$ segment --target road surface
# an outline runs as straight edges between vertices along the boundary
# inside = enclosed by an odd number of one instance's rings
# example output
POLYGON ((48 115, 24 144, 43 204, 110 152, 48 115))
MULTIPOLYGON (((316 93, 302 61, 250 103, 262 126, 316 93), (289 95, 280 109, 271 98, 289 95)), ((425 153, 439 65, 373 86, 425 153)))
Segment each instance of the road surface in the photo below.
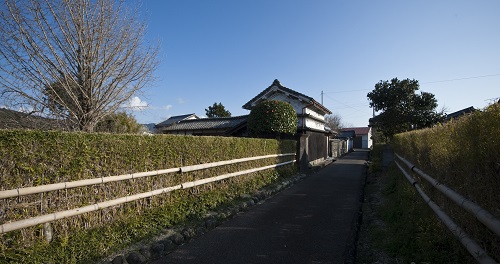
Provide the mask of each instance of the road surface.
POLYGON ((365 161, 368 156, 368 151, 358 150, 341 158, 282 192, 227 221, 206 234, 180 246, 174 251, 161 259, 150 262, 155 264, 178 263, 299 263, 353 263, 356 226, 361 208, 362 187, 365 179, 365 161))

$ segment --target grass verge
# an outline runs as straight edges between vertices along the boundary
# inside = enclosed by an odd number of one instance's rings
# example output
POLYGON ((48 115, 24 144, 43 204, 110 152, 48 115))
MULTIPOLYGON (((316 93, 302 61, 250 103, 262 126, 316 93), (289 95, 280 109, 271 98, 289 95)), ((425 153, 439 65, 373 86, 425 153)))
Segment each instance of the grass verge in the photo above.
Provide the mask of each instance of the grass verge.
POLYGON ((372 161, 370 171, 365 188, 365 199, 363 207, 363 221, 358 246, 360 250, 357 255, 358 263, 475 263, 473 259, 449 231, 438 219, 393 163, 384 171, 381 166, 383 151, 388 146, 376 145, 371 153, 372 161))

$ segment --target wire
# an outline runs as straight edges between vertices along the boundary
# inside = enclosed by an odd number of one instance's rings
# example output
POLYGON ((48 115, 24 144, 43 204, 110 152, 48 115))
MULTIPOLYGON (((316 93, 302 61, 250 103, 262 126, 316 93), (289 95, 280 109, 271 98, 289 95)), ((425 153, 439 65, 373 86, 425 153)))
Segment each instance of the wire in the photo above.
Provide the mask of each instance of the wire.
POLYGON ((372 89, 360 89, 358 90, 350 90, 340 91, 330 92, 324 93, 322 94, 326 94, 341 93, 351 92, 364 91, 368 91, 372 89))
POLYGON ((479 76, 467 77, 459 78, 444 80, 435 81, 427 82, 423 82, 420 84, 426 84, 435 83, 446 82, 462 80, 472 79, 481 78, 489 77, 500 76, 500 73, 496 74, 486 75, 479 76))
POLYGON ((355 110, 359 112, 363 111, 361 110, 356 108, 342 102, 332 98, 333 97, 331 97, 327 95, 324 95, 328 98, 347 107, 348 108, 350 108, 355 110))
MULTIPOLYGON (((500 72, 496 74, 485 75, 477 76, 467 77, 450 79, 434 81, 426 82, 422 82, 419 84, 429 84, 434 83, 447 82, 463 80, 472 79, 482 78, 491 77, 500 76, 500 72)), ((322 93, 323 95, 337 93, 357 92, 358 91, 371 91, 374 89, 360 89, 356 90, 348 90, 340 91, 328 92, 324 92, 322 93)))

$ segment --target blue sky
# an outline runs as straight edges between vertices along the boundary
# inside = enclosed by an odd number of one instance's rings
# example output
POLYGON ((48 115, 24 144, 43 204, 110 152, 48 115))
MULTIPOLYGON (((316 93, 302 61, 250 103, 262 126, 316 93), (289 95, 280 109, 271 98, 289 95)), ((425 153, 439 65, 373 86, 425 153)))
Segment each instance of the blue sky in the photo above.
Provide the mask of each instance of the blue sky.
POLYGON ((345 126, 367 126, 372 113, 366 94, 372 90, 377 82, 394 78, 419 80, 422 91, 433 93, 438 101, 440 109, 445 106, 449 113, 471 106, 482 109, 490 103, 488 99, 500 97, 500 1, 460 1, 389 1, 283 0, 155 0, 144 1, 141 8, 148 22, 148 42, 161 41, 160 65, 155 74, 159 79, 133 100, 132 105, 147 106, 133 112, 140 123, 158 123, 172 116, 193 113, 204 117, 206 107, 220 101, 233 116, 249 114, 241 107, 277 79, 285 86, 314 98, 320 103, 323 90, 323 104, 334 113, 341 116, 345 126))

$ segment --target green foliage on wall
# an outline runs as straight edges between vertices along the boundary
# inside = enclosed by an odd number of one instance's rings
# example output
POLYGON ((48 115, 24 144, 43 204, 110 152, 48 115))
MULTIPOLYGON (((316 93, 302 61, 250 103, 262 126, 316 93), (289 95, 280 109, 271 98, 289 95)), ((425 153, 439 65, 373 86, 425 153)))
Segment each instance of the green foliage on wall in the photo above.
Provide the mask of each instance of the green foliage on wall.
MULTIPOLYGON (((126 134, 75 133, 16 130, 0 130, 0 189, 5 190, 63 182, 171 168, 255 156, 296 152, 296 142, 283 140, 216 137, 190 137, 166 135, 147 136, 126 134)), ((173 192, 56 221, 51 223, 55 239, 48 244, 42 234, 42 226, 27 228, 0 235, 0 262, 17 263, 67 263, 86 262, 98 258, 153 235, 163 229, 193 217, 197 217, 218 206, 227 203, 245 193, 251 193, 283 177, 287 177, 295 173, 295 164, 278 169, 271 169, 192 188, 173 192)), ((186 173, 173 173, 58 191, 54 191, 2 200, 0 207, 0 223, 4 223, 85 206, 96 203, 176 185, 181 183, 292 160, 294 156, 287 156, 246 162, 186 173)))
MULTIPOLYGON (((482 207, 498 217, 500 198, 499 193, 500 185, 500 105, 495 103, 481 112, 477 112, 445 124, 428 129, 409 132, 395 135, 392 143, 396 152, 410 160, 418 167, 437 180, 477 203, 482 207)), ((482 243, 490 254, 500 260, 500 239, 484 228, 479 222, 429 186, 427 188, 432 199, 445 208, 457 222, 476 238, 481 239, 482 243)), ((419 181, 426 186, 426 180, 419 181)))
POLYGON ((261 137, 274 137, 282 135, 293 135, 296 133, 297 129, 298 120, 296 112, 290 104, 286 102, 274 100, 267 100, 258 104, 252 109, 248 119, 248 128, 251 135, 261 137))

